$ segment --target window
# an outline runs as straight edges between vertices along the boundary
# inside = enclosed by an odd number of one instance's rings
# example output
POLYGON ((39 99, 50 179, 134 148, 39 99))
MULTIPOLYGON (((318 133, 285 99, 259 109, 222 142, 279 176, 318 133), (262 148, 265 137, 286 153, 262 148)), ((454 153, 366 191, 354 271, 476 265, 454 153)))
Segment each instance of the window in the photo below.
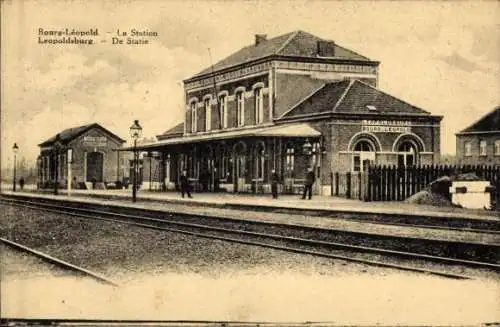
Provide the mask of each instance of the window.
POLYGON ((470 156, 472 155, 471 150, 471 142, 465 142, 464 147, 465 156, 470 156))
POLYGON ((192 101, 190 105, 191 109, 191 132, 193 132, 193 133, 197 131, 197 105, 196 101, 192 101))
POLYGON ((494 148, 495 148, 494 152, 495 156, 500 156, 500 140, 496 140, 494 143, 494 148))
POLYGON ((418 152, 415 145, 411 142, 407 141, 401 144, 398 149, 399 154, 398 155, 398 166, 401 167, 411 167, 417 165, 417 154, 418 152))
POLYGON ((292 174, 294 170, 294 157, 295 157, 293 145, 288 145, 287 149, 286 150, 286 159, 285 161, 286 165, 285 170, 288 172, 286 173, 292 174))
POLYGON ((256 167, 256 178, 262 180, 264 179, 265 171, 265 149, 263 144, 262 143, 258 143, 256 149, 256 163, 255 161, 256 167))
POLYGON ((479 144, 479 155, 481 156, 485 156, 487 155, 487 151, 486 146, 487 148, 487 142, 485 140, 481 140, 479 144))
POLYGON ((239 127, 244 126, 244 93, 245 92, 241 91, 236 94, 237 110, 237 126, 239 127))
POLYGON ((210 98, 208 98, 204 100, 205 114, 205 130, 208 131, 211 129, 211 111, 210 98))
POLYGON ((219 119, 221 119, 221 123, 219 124, 223 127, 221 128, 227 128, 227 96, 225 95, 223 95, 219 97, 220 115, 219 119))
POLYGON ((354 151, 352 165, 352 171, 363 171, 365 167, 369 165, 370 162, 375 160, 375 154, 373 146, 368 141, 364 140, 360 140, 354 147, 354 151))
POLYGON ((263 119, 263 103, 262 88, 260 87, 254 90, 254 100, 255 116, 255 120, 256 124, 258 124, 262 123, 263 119))

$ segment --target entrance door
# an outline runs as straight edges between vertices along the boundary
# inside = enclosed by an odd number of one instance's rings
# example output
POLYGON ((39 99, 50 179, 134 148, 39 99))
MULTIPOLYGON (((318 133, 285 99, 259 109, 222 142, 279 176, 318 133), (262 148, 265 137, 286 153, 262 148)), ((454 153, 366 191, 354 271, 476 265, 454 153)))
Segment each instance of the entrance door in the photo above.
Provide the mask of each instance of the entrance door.
POLYGON ((103 182, 103 154, 99 152, 92 152, 87 154, 86 180, 88 181, 92 181, 95 179, 96 182, 103 182))
POLYGON ((240 142, 235 146, 234 151, 234 156, 235 160, 234 165, 235 188, 234 188, 236 192, 245 192, 246 176, 247 172, 246 161, 246 143, 240 142))

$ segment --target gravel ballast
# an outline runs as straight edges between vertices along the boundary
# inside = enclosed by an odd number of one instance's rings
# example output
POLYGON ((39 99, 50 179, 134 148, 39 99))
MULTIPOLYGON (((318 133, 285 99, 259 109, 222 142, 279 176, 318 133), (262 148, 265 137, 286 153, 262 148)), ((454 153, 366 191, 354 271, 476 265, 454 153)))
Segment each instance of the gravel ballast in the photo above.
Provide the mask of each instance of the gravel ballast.
POLYGON ((291 270, 309 274, 314 273, 324 275, 336 274, 375 273, 382 274, 389 270, 361 264, 356 264, 340 260, 321 258, 252 246, 202 238, 187 235, 141 228, 122 224, 72 217, 67 215, 51 213, 30 209, 1 205, 2 217, 0 228, 1 236, 80 266, 110 276, 121 276, 142 273, 163 273, 168 272, 185 273, 201 273, 211 275, 243 270, 250 271, 254 269, 261 271, 277 272, 291 270))

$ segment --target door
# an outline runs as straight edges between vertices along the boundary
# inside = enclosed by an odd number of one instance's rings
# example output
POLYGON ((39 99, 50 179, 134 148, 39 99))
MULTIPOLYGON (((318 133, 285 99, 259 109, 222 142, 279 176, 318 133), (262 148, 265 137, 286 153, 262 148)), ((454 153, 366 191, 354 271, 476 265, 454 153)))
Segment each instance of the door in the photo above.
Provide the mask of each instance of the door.
POLYGON ((103 159, 104 155, 102 153, 98 152, 92 152, 87 154, 86 181, 90 182, 94 180, 97 182, 103 182, 103 159))

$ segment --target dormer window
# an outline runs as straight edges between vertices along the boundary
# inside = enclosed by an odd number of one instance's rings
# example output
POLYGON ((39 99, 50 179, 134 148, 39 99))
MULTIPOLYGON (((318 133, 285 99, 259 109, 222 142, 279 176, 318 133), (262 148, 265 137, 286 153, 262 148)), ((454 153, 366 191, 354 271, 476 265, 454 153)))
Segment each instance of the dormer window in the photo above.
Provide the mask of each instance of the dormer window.
POLYGON ((371 105, 366 105, 366 108, 370 111, 376 111, 379 110, 375 107, 377 106, 371 105))

